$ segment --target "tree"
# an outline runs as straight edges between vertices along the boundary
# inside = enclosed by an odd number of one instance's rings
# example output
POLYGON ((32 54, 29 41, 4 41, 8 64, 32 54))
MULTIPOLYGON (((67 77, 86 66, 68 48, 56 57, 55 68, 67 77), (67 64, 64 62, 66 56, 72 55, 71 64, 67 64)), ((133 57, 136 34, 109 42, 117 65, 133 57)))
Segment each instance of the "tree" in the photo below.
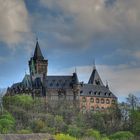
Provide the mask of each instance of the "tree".
POLYGON ((86 135, 89 137, 92 137, 96 139, 97 140, 101 140, 101 136, 99 131, 91 129, 89 129, 86 131, 86 135))
POLYGON ((69 125, 68 131, 67 131, 69 135, 73 136, 74 137, 80 137, 81 135, 81 128, 80 128, 75 125, 69 125))
POLYGON ((137 135, 140 135, 140 111, 138 110, 133 110, 135 111, 131 111, 130 118, 131 123, 130 121, 131 124, 130 127, 133 133, 137 135))
POLYGON ((130 107, 130 109, 135 110, 136 110, 139 105, 140 101, 135 95, 131 94, 129 94, 127 98, 126 97, 127 102, 130 107))
POLYGON ((130 133, 132 132, 126 131, 121 131, 117 132, 110 136, 110 140, 133 140, 134 138, 134 134, 130 133))
POLYGON ((3 134, 5 134, 11 131, 14 126, 15 122, 15 121, 12 115, 8 113, 5 114, 1 116, 0 117, 0 132, 3 134))

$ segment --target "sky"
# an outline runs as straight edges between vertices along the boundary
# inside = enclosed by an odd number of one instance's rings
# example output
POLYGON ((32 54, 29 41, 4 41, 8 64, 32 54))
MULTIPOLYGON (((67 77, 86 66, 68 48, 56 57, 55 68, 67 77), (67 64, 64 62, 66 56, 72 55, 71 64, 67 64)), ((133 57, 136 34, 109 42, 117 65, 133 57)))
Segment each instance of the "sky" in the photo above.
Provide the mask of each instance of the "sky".
POLYGON ((28 62, 31 56, 33 55, 37 37, 44 57, 49 60, 48 73, 50 75, 70 75, 76 70, 79 77, 79 81, 87 82, 90 76, 93 66, 94 61, 95 59, 97 69, 104 83, 107 81, 111 90, 122 102, 130 93, 140 97, 140 0, 0 0, 0 88, 5 88, 12 85, 14 83, 19 82, 23 79, 25 72, 28 73, 28 62))

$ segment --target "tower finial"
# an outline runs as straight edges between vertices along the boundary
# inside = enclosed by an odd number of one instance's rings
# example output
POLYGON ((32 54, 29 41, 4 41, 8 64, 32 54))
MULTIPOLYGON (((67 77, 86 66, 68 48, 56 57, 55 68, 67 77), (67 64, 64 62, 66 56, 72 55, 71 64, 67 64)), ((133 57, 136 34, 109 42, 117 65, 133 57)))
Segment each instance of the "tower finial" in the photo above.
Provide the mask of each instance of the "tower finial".
POLYGON ((93 69, 96 69, 95 58, 93 58, 93 69))
POLYGON ((106 88, 110 89, 109 88, 108 81, 106 79, 106 88))
POLYGON ((77 73, 77 68, 75 66, 75 73, 77 73))
POLYGON ((38 42, 38 37, 36 35, 36 42, 38 42))
POLYGON ((25 71, 25 76, 27 73, 26 72, 26 68, 24 69, 25 71))

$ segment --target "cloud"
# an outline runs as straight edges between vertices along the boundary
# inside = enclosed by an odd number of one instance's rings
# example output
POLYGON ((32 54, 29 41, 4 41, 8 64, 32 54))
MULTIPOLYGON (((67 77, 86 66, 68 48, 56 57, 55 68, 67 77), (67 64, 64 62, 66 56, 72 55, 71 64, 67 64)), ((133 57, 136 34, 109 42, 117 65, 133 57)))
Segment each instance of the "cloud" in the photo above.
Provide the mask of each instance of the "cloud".
POLYGON ((23 41, 28 34, 30 33, 30 29, 29 20, 28 12, 25 5, 24 0, 0 0, 0 41, 5 43, 9 45, 10 46, 12 46, 12 44, 16 44, 23 41))
POLYGON ((81 0, 40 0, 41 4, 46 7, 50 10, 57 13, 59 15, 51 18, 57 19, 56 22, 52 22, 52 25, 56 25, 57 29, 55 27, 53 31, 53 32, 56 38, 60 41, 70 43, 77 43, 81 45, 86 42, 87 43, 105 38, 110 38, 114 37, 116 40, 119 39, 119 41, 124 43, 124 46, 131 47, 135 46, 139 43, 140 29, 140 11, 139 9, 140 1, 138 0, 87 0, 89 1, 81 0))
POLYGON ((140 51, 137 51, 132 54, 135 58, 140 59, 140 51))

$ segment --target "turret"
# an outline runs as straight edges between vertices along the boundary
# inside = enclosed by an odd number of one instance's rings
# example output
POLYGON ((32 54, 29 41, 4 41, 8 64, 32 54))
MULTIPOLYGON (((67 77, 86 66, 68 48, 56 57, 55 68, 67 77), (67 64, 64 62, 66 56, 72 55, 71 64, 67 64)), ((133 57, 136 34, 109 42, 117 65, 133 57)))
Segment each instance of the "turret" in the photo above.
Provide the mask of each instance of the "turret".
POLYGON ((29 62, 30 76, 35 77, 33 76, 38 77, 43 77, 43 75, 47 75, 48 60, 45 60, 42 54, 38 41, 37 41, 34 53, 34 54, 33 58, 32 56, 29 62))

